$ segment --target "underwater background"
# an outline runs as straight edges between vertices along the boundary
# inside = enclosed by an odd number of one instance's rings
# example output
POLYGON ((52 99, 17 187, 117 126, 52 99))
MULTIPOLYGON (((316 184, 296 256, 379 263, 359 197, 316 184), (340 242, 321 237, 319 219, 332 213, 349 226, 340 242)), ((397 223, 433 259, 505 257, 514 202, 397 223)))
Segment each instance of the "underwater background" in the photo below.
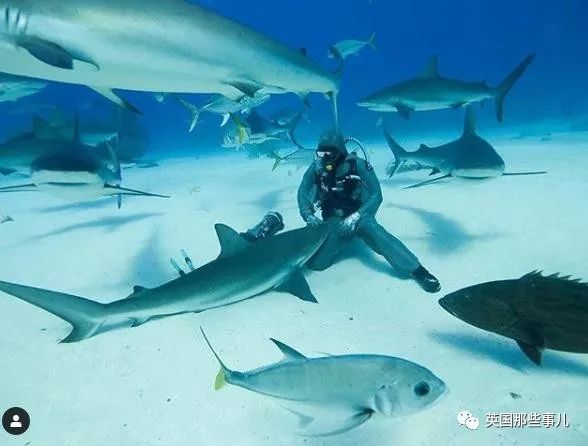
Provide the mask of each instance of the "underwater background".
MULTIPOLYGON (((588 443, 587 356, 547 350, 542 368, 531 363, 511 340, 471 326, 444 312, 433 298, 397 274, 386 262, 360 244, 352 243, 329 270, 306 274, 318 306, 278 292, 219 309, 174 317, 71 344, 58 344, 71 330, 64 321, 2 293, 0 297, 0 352, 4 361, 0 377, 0 412, 16 404, 31 414, 31 430, 17 438, 0 431, 0 445, 313 445, 541 445, 580 446, 588 443), (202 325, 222 359, 235 370, 247 371, 279 360, 280 354, 268 338, 279 339, 311 357, 333 354, 373 353, 404 358, 429 368, 446 383, 449 392, 424 411, 401 418, 376 417, 357 429, 332 437, 300 436, 296 417, 268 398, 236 387, 214 391, 218 364, 197 330, 202 325), (566 413, 569 427, 486 427, 487 415, 498 414, 566 413), (459 425, 455 415, 469 410, 483 423, 476 432, 459 425)), ((441 280, 443 294, 489 280, 514 279, 538 269, 588 280, 587 182, 588 162, 588 3, 581 0, 410 0, 320 0, 205 0, 194 2, 296 48, 305 48, 310 59, 331 70, 337 63, 326 56, 329 46, 346 39, 366 39, 376 32, 375 44, 346 59, 339 97, 341 131, 364 142, 385 196, 377 220, 411 248, 441 280), (428 172, 410 172, 390 178, 387 169, 393 157, 382 132, 384 126, 408 151, 422 144, 439 145, 460 138, 464 125, 463 109, 414 112, 408 121, 396 113, 377 113, 357 106, 358 100, 383 87, 420 75, 433 55, 438 55, 441 76, 498 85, 521 60, 534 52, 536 58, 506 98, 503 124, 496 121, 493 99, 475 105, 478 133, 505 158, 507 172, 547 171, 546 175, 498 178, 477 182, 454 180, 412 190, 402 188, 428 179, 428 172)), ((169 258, 181 259, 184 248, 198 268, 220 253, 213 225, 223 222, 241 232, 253 227, 268 210, 280 211, 289 230, 303 226, 296 203, 296 191, 315 151, 275 164, 273 159, 250 149, 222 148, 221 141, 231 122, 221 129, 221 116, 203 112, 194 131, 189 133, 190 114, 173 98, 157 99, 150 93, 122 91, 122 96, 143 112, 133 120, 141 127, 143 151, 123 171, 125 186, 172 197, 168 199, 125 197, 120 210, 112 198, 72 203, 40 193, 0 194, 0 216, 12 217, 0 226, 0 279, 110 302, 128 296, 136 285, 153 288, 177 277, 169 258)), ((85 86, 50 83, 43 91, 15 102, 0 102, 0 142, 30 131, 34 115, 50 120, 56 109, 87 122, 115 119, 117 108, 85 86)), ((307 149, 315 149, 320 134, 333 125, 331 106, 321 94, 311 94, 307 116, 296 129, 297 140, 307 149)), ((301 110, 301 97, 277 94, 256 110, 267 116, 284 109, 301 110)), ((182 98, 201 106, 211 96, 183 94, 182 98)), ((0 177, 1 187, 17 180, 0 177)), ((288 142, 280 150, 294 149, 288 142)))

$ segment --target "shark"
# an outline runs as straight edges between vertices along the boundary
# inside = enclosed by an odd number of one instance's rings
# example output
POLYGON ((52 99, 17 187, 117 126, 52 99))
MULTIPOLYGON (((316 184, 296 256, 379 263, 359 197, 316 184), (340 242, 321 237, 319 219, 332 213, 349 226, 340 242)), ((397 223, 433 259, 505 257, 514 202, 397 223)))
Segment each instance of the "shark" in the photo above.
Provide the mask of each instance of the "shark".
POLYGON ((120 105, 139 112, 137 108, 116 94, 113 89, 167 93, 203 93, 220 94, 234 100, 261 94, 279 94, 291 92, 304 96, 314 92, 326 94, 331 98, 336 121, 339 78, 301 53, 272 38, 196 4, 183 0, 83 0, 0 0, 0 71, 47 80, 88 86, 120 105))
POLYGON ((140 326, 150 321, 187 313, 196 313, 237 303, 273 290, 290 293, 307 302, 317 302, 300 269, 320 247, 328 235, 328 227, 324 226, 295 229, 252 243, 248 242, 229 226, 217 224, 215 228, 221 247, 221 253, 216 259, 194 270, 160 286, 151 289, 135 285, 132 295, 110 303, 104 304, 85 298, 58 292, 6 282, 0 282, 0 291, 18 298, 49 312, 71 324, 73 328, 70 334, 60 342, 66 343, 79 342, 109 331, 140 326))
POLYGON ((272 398, 284 404, 295 406, 298 411, 287 408, 300 417, 301 425, 308 426, 316 420, 308 415, 308 411, 326 410, 331 421, 343 417, 336 429, 310 436, 330 436, 344 433, 360 426, 377 414, 393 417, 404 416, 416 413, 435 403, 446 391, 446 384, 428 369, 410 361, 396 357, 371 354, 330 355, 316 358, 309 357, 280 341, 271 339, 284 356, 281 361, 245 372, 232 371, 224 364, 201 328, 205 341, 220 364, 220 369, 215 382, 216 391, 229 384, 272 398))
POLYGON ((24 78, 19 76, 15 76, 7 74, 0 74, 0 102, 15 102, 23 98, 36 94, 42 90, 47 86, 47 83, 34 79, 24 78))
POLYGON ((407 187, 414 188, 433 183, 446 178, 483 179, 505 176, 546 174, 546 171, 510 173, 505 173, 505 162, 489 142, 479 136, 476 132, 476 120, 475 113, 472 107, 467 107, 465 116, 463 133, 459 139, 437 147, 430 147, 422 144, 418 150, 411 152, 407 151, 395 141, 393 137, 384 128, 384 133, 388 144, 394 156, 394 162, 388 166, 387 171, 390 178, 405 167, 411 170, 431 169, 431 176, 438 175, 437 177, 407 187))
POLYGON ((69 140, 56 139, 39 142, 43 149, 42 153, 31 162, 30 169, 31 183, 1 187, 0 193, 42 191, 62 199, 74 201, 85 200, 106 196, 116 196, 119 209, 122 204, 122 196, 127 195, 170 198, 166 196, 121 187, 121 168, 120 163, 115 151, 109 143, 104 143, 110 159, 102 159, 95 148, 82 144, 78 117, 76 121, 73 139, 69 140))
POLYGON ((403 117, 409 119, 412 112, 419 111, 436 110, 450 108, 457 109, 469 104, 491 99, 495 99, 496 115, 498 122, 503 122, 504 101, 507 95, 533 61, 536 55, 530 54, 496 87, 489 86, 485 81, 479 82, 472 82, 443 77, 439 73, 437 56, 433 56, 430 62, 420 76, 388 87, 374 93, 359 101, 358 105, 373 111, 384 112, 397 112, 403 117))

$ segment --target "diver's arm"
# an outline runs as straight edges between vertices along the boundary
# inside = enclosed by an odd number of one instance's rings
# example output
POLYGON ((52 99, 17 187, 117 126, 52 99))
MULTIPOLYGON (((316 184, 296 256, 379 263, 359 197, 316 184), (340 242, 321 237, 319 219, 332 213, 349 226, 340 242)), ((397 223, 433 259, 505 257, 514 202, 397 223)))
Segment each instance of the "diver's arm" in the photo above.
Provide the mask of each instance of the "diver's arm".
POLYGON ((307 222, 315 213, 313 201, 313 190, 315 186, 315 165, 313 162, 307 170, 304 175, 298 190, 297 197, 299 212, 304 221, 307 222))
POLYGON ((380 183, 373 169, 368 167, 365 162, 359 162, 357 166, 357 172, 360 177, 367 192, 367 198, 358 211, 362 217, 368 215, 375 216, 375 215, 383 201, 383 198, 380 183))

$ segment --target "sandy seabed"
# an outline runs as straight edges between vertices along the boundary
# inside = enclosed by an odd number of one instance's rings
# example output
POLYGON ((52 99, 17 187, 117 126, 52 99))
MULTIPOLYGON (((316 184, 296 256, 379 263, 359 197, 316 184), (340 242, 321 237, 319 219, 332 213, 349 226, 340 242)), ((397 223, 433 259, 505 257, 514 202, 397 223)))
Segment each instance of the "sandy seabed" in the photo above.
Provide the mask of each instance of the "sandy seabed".
MULTIPOLYGON (((383 260, 358 243, 347 247, 338 263, 325 272, 306 274, 319 305, 306 303, 286 294, 273 292, 230 307, 153 322, 134 329, 111 332, 74 345, 57 343, 70 332, 68 324, 48 313, 4 294, 0 296, 2 370, 0 374, 0 411, 16 405, 27 409, 33 419, 29 432, 18 438, 0 432, 0 445, 63 446, 150 445, 475 445, 545 445, 572 446, 588 444, 588 357, 547 351, 543 368, 535 367, 517 348, 514 342, 466 325, 440 308, 437 297, 424 293, 414 282, 400 279, 383 260), (232 386, 215 393, 213 385, 218 366, 197 331, 203 325, 224 361, 234 370, 247 370, 279 360, 280 354, 267 338, 277 338, 311 356, 320 354, 375 353, 401 357, 426 366, 446 382, 450 391, 437 404, 413 416, 393 419, 377 416, 355 431, 331 438, 299 437, 293 416, 269 399, 232 386), (487 413, 565 413, 571 425, 567 428, 485 428, 487 413), (457 424, 456 413, 466 409, 482 420, 480 428, 473 432, 457 424)), ((272 160, 247 160, 243 155, 220 152, 218 156, 163 159, 158 168, 124 170, 124 186, 172 195, 173 199, 127 198, 120 211, 112 198, 73 205, 36 192, 0 196, 0 215, 10 214, 15 221, 0 225, 0 279, 67 292, 105 302, 128 296, 134 285, 155 286, 176 277, 168 259, 186 248, 197 265, 213 260, 220 250, 212 226, 219 221, 243 231, 258 221, 270 208, 283 213, 288 229, 302 226, 296 207, 296 189, 304 170, 287 163, 271 173, 272 160)), ((588 279, 588 180, 588 135, 584 133, 554 134, 551 140, 499 138, 491 141, 506 160, 508 171, 549 170, 548 176, 510 177, 478 182, 452 181, 412 190, 400 188, 424 178, 426 173, 411 173, 386 180, 387 147, 369 146, 385 197, 378 220, 406 243, 441 281, 444 293, 484 281, 517 277, 536 269, 588 279)), ((2 186, 18 181, 3 179, 2 186)))

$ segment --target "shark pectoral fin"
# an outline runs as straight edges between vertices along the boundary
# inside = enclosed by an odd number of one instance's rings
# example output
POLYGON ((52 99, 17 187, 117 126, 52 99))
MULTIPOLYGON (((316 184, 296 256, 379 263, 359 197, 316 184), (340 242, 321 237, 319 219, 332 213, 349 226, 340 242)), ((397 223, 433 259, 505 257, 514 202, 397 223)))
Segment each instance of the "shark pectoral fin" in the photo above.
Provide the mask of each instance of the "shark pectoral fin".
POLYGON ((543 349, 534 345, 529 344, 522 341, 517 341, 517 344, 522 351, 532 362, 541 367, 542 357, 542 351, 543 349))
POLYGON ((14 169, 8 168, 1 168, 0 166, 0 174, 6 176, 7 176, 13 173, 18 172, 14 169))
POLYGON ((235 81, 231 82, 227 82, 227 84, 235 88, 247 96, 253 98, 255 95, 263 86, 254 82, 244 81, 235 81))
POLYGON ((100 87, 88 86, 93 90, 107 99, 113 102, 119 106, 132 112, 140 115, 143 113, 139 109, 119 96, 112 90, 107 88, 100 87))
POLYGON ((104 189, 104 195, 112 195, 112 196, 116 195, 121 196, 119 195, 142 196, 147 197, 166 198, 170 198, 170 196, 151 193, 122 187, 121 186, 105 184, 104 189))
POLYGON ((275 288, 277 291, 286 292, 292 294, 302 300, 307 302, 318 303, 315 297, 311 291, 308 283, 301 272, 297 271, 291 275, 281 284, 275 288))
POLYGON ((451 177, 451 174, 447 174, 430 180, 425 181, 409 186, 402 188, 405 189, 409 189, 416 188, 436 182, 451 177))
POLYGON ((400 115, 404 118, 406 119, 410 119, 411 112, 415 110, 414 109, 405 105, 398 103, 400 104, 395 104, 395 107, 400 115))
POLYGON ((38 38, 27 38, 18 42, 18 46, 28 51, 35 58, 51 66, 67 70, 72 70, 73 68, 74 57, 59 45, 49 41, 38 38))
POLYGON ((8 186, 0 188, 0 193, 21 192, 29 192, 36 191, 38 190, 36 185, 32 183, 29 184, 9 186, 8 186))
POLYGON ((301 353, 289 346, 273 338, 269 338, 278 348, 284 355, 284 359, 289 361, 296 360, 303 360, 308 358, 301 353))
POLYGON ((504 173, 501 175, 506 176, 520 176, 537 175, 541 175, 549 173, 546 171, 531 171, 529 172, 516 172, 504 173))
POLYGON ((251 244, 242 237, 232 228, 226 225, 220 223, 215 225, 215 229, 221 248, 221 252, 218 258, 224 258, 232 256, 246 249, 251 244))
POLYGON ((365 409, 352 416, 339 428, 335 430, 327 432, 316 434, 306 435, 304 436, 317 437, 322 437, 333 436, 345 433, 360 426, 366 422, 371 418, 374 413, 373 409, 365 409))
POLYGON ((38 38, 29 37, 29 38, 22 39, 18 42, 18 46, 28 51, 32 56, 46 64, 59 68, 72 71, 75 67, 73 62, 81 62, 86 65, 91 67, 93 71, 98 71, 99 67, 96 63, 89 59, 69 52, 61 46, 53 42, 38 38))

